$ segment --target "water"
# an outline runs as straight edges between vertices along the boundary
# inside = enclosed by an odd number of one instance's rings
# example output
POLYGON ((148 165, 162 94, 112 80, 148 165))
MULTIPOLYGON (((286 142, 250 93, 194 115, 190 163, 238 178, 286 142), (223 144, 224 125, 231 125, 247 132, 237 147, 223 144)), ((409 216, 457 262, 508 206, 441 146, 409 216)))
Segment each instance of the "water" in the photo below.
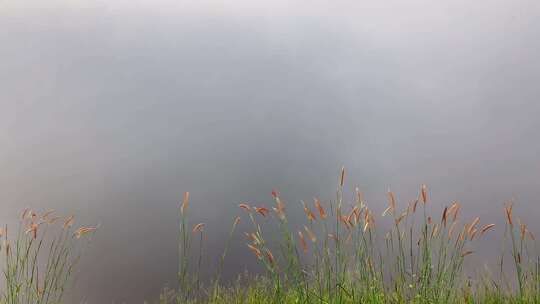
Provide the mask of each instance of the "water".
MULTIPOLYGON (((517 203, 516 211, 534 231, 540 231, 540 225, 535 221, 540 187, 540 142, 536 139, 540 124, 539 86, 540 72, 540 6, 534 1, 496 1, 489 3, 415 1, 411 2, 298 2, 278 1, 256 4, 249 1, 199 2, 179 1, 50 1, 46 3, 9 0, 0 4, 0 180, 1 222, 11 223, 24 206, 77 214, 80 224, 102 224, 86 256, 72 301, 83 298, 89 303, 138 303, 155 297, 163 285, 175 283, 177 209, 184 190, 192 193, 192 218, 207 223, 207 244, 211 259, 221 252, 224 236, 242 200, 271 206, 270 189, 277 188, 294 210, 300 199, 333 198, 340 166, 346 165, 348 188, 359 185, 373 209, 383 211, 387 187, 398 193, 400 206, 416 196, 420 183, 428 183, 436 210, 455 199, 462 202, 466 211, 502 225, 501 205, 513 197, 517 203)), ((225 271, 229 279, 244 268, 257 269, 240 236, 234 242, 225 271)), ((482 244, 486 253, 499 247, 496 236, 482 244)))

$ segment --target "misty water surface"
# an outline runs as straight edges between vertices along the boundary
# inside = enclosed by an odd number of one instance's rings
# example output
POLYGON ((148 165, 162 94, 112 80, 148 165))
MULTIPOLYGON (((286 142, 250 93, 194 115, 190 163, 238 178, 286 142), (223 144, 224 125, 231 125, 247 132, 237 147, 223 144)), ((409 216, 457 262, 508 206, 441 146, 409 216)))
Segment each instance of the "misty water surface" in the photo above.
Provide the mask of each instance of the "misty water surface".
MULTIPOLYGON (((398 193, 400 207, 416 196, 420 183, 428 183, 435 211, 454 200, 462 202, 465 211, 502 225, 501 205, 508 199, 516 199, 516 213, 529 222, 530 230, 539 232, 540 139, 540 6, 537 1, 279 1, 62 1, 6 1, 0 3, 0 222, 13 224, 21 208, 54 209, 63 214, 76 213, 80 224, 101 224, 84 260, 72 302, 84 299, 89 303, 141 303, 143 299, 154 299, 165 284, 174 286, 176 270, 177 209, 184 191, 191 191, 193 220, 207 222, 209 265, 215 261, 224 244, 224 234, 238 210, 237 203, 244 201, 271 206, 270 189, 277 188, 292 210, 300 217, 299 200, 318 196, 326 200, 333 198, 341 165, 347 168, 347 187, 359 186, 373 209, 383 211, 388 187, 398 193)), ((244 268, 258 269, 240 234, 234 241, 225 270, 229 279, 244 268)), ((486 254, 499 248, 497 233, 484 241, 486 254)))

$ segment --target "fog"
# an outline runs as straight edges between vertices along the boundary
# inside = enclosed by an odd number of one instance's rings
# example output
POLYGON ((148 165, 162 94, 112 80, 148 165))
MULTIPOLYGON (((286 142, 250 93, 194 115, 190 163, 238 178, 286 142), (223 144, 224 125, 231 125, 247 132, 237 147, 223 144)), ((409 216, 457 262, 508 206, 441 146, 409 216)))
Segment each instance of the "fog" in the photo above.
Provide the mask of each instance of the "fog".
MULTIPOLYGON (((206 223, 209 266, 223 247, 225 235, 242 201, 271 205, 270 190, 276 187, 290 206, 299 210, 298 201, 318 196, 326 200, 334 198, 340 166, 346 166, 348 190, 358 185, 375 211, 384 209, 387 188, 397 192, 400 207, 415 197, 421 183, 428 183, 435 211, 454 200, 461 201, 466 212, 502 224, 502 204, 509 199, 516 200, 516 214, 529 223, 530 231, 540 231, 537 220, 540 183, 540 142, 537 134, 540 129, 540 4, 536 1, 267 1, 30 1, 0 0, 0 193, 0 222, 14 225, 20 210, 27 206, 41 210, 54 209, 63 214, 75 213, 79 224, 101 224, 89 247, 70 301, 93 303, 139 303, 156 298, 163 285, 175 286, 178 206, 184 191, 191 191, 192 220, 206 223)), ((233 244, 225 270, 229 279, 246 267, 254 269, 256 261, 245 248, 240 234, 233 244)), ((485 242, 486 250, 499 247, 495 237, 485 242)))

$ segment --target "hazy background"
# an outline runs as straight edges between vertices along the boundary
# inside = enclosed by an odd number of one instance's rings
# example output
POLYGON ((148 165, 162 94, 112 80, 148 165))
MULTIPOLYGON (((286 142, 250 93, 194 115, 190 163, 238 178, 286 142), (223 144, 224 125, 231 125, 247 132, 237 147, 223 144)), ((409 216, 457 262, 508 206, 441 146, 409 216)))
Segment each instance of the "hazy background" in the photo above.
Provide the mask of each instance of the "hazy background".
MULTIPOLYGON (((421 183, 428 183, 436 210, 455 199, 462 201, 466 212, 478 214, 486 222, 502 223, 501 206, 506 199, 516 198, 516 213, 529 222, 530 229, 539 233, 540 155, 540 2, 534 0, 452 1, 206 1, 158 1, 0 0, 0 222, 12 224, 22 208, 55 209, 64 214, 76 213, 80 224, 102 223, 83 265, 73 303, 83 298, 89 303, 136 303, 155 298, 163 285, 175 283, 177 207, 184 191, 191 191, 193 219, 206 222, 211 258, 223 247, 223 231, 228 228, 241 200, 271 205, 270 189, 278 188, 289 205, 317 196, 332 199, 341 165, 347 168, 347 187, 359 185, 376 211, 384 209, 386 188, 397 191, 401 207, 414 198, 421 183)), ((229 276, 256 263, 238 237, 225 268, 229 276)), ((484 242, 486 252, 498 247, 496 235, 484 242)))

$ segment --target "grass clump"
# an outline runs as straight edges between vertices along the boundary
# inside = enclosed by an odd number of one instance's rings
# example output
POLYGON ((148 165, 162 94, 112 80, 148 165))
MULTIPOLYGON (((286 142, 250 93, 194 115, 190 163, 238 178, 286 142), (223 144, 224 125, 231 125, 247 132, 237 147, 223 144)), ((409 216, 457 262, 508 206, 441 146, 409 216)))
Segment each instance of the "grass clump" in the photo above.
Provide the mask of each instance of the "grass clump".
POLYGON ((433 217, 429 215, 430 201, 427 187, 422 185, 416 198, 399 210, 394 193, 388 190, 388 206, 382 215, 392 223, 391 228, 383 230, 375 223, 379 221, 356 187, 353 201, 346 201, 343 196, 345 172, 342 168, 335 199, 325 204, 315 197, 312 206, 302 201, 301 205, 306 217, 306 222, 296 226, 288 222, 286 204, 277 191, 271 191, 275 206, 270 209, 245 203, 238 205, 252 227, 244 232, 247 239, 246 247, 264 268, 265 272, 257 277, 245 273, 232 285, 222 285, 220 278, 230 241, 241 217, 234 220, 225 249, 218 262, 217 273, 212 282, 203 286, 199 276, 203 245, 204 224, 188 225, 187 209, 189 194, 185 195, 181 208, 179 288, 162 293, 160 303, 319 303, 324 304, 353 303, 540 303, 540 259, 533 251, 534 236, 523 222, 514 223, 511 203, 504 207, 506 221, 503 245, 511 244, 501 252, 498 276, 482 274, 472 278, 464 270, 464 262, 474 251, 474 244, 495 228, 495 224, 481 222, 479 217, 462 220, 460 203, 454 202, 444 208, 443 213, 433 217), (273 233, 264 233, 269 223, 275 224, 273 233), (268 242, 269 236, 276 233, 280 236, 277 241, 268 242), (196 260, 190 261, 193 251, 197 251, 196 260), (192 250, 192 242, 196 243, 198 250, 192 250), (506 266, 509 262, 513 265, 509 271, 506 266))
POLYGON ((53 210, 40 214, 26 208, 21 216, 18 229, 12 238, 7 226, 0 230, 0 236, 2 240, 0 247, 0 255, 3 259, 3 265, 4 285, 3 292, 0 296, 0 304, 56 304, 63 303, 63 298, 69 286, 80 257, 80 239, 84 238, 95 231, 98 227, 81 227, 77 229, 73 229, 74 219, 73 215, 66 218, 54 215, 53 210))

